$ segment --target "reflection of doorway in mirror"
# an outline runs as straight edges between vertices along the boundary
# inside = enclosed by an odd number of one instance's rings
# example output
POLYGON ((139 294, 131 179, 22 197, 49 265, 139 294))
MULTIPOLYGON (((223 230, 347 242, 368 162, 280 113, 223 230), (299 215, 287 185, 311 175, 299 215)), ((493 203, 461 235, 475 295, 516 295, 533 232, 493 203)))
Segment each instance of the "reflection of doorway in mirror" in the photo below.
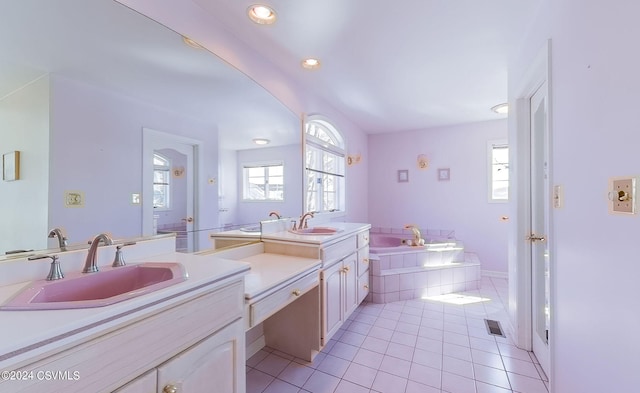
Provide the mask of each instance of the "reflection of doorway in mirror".
POLYGON ((20 151, 15 151, 3 154, 3 181, 14 181, 20 179, 19 172, 20 174, 20 151))

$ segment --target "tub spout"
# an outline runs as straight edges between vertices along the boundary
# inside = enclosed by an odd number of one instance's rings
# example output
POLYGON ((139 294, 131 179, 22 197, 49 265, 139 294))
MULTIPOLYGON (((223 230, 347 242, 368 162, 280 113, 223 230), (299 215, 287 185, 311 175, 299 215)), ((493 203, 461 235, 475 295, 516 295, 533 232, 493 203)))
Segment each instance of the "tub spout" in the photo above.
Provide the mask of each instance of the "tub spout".
POLYGON ((418 227, 414 224, 408 224, 404 226, 404 229, 408 229, 412 230, 414 236, 413 241, 413 246, 422 246, 425 244, 425 240, 421 237, 421 233, 418 227))

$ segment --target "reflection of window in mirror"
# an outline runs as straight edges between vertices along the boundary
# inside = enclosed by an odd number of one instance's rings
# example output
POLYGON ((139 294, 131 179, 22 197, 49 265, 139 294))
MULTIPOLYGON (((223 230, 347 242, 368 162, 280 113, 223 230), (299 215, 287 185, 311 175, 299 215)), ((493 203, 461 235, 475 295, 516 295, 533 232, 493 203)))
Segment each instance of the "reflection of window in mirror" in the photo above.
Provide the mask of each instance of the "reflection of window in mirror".
POLYGON ((329 122, 323 118, 315 116, 310 116, 305 125, 306 138, 305 147, 306 156, 305 161, 305 207, 306 211, 324 212, 345 211, 345 144, 344 139, 338 130, 329 122))
POLYGON ((489 141, 488 145, 489 163, 489 202, 504 202, 508 201, 509 175, 509 152, 508 145, 506 140, 498 140, 494 141, 489 141))
POLYGON ((166 210, 170 209, 170 172, 171 164, 170 160, 162 155, 155 153, 154 156, 153 196, 153 205, 155 210, 166 210))
POLYGON ((284 166, 282 162, 276 163, 249 163, 243 165, 243 200, 248 201, 284 201, 284 166))

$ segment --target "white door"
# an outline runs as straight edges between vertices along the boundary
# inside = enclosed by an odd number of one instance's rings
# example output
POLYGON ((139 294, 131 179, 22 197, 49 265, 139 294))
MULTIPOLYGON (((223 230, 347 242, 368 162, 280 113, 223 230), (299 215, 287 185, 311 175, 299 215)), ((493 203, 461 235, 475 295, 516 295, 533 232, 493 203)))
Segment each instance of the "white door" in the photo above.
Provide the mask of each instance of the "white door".
POLYGON ((148 236, 156 233, 169 232, 176 232, 176 251, 183 252, 193 252, 197 250, 197 222, 195 213, 197 201, 195 197, 197 145, 192 141, 166 133, 148 129, 143 129, 143 197, 142 216, 143 235, 148 236), (167 207, 160 209, 156 207, 155 199, 154 180, 156 168, 154 164, 154 157, 158 153, 170 159, 170 165, 167 182, 169 186, 168 197, 169 202, 167 207), (164 224, 158 225, 159 221, 164 224))
POLYGON ((532 348, 542 367, 548 375, 549 359, 550 294, 549 273, 550 254, 549 223, 551 197, 549 173, 549 154, 548 107, 547 85, 546 81, 530 99, 531 164, 531 233, 529 237, 531 244, 531 250, 532 320, 532 348))

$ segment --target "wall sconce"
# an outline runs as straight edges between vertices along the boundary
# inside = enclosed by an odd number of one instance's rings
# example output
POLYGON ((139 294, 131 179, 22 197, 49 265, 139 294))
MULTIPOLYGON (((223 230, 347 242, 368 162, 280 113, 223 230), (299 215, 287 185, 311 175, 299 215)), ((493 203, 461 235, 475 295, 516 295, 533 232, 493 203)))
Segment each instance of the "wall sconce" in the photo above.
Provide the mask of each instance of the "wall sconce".
POLYGON ((427 157, 423 154, 420 154, 417 158, 417 165, 418 169, 425 170, 428 168, 429 164, 427 157))
POLYGON ((360 153, 358 153, 354 155, 348 155, 347 158, 347 164, 348 166, 352 166, 356 164, 360 163, 361 159, 362 158, 360 153))

